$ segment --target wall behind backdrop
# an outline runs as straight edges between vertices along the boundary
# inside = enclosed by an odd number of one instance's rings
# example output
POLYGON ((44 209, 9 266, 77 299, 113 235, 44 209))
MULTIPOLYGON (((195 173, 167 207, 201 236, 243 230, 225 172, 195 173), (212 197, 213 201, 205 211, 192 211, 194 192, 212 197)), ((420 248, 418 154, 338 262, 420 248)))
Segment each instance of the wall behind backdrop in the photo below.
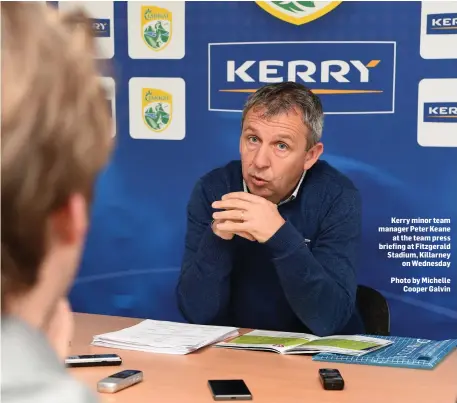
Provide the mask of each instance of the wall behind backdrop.
MULTIPOLYGON (((81 2, 92 15, 100 58, 112 59, 113 75, 104 80, 116 122, 117 145, 112 161, 98 181, 91 226, 79 275, 70 296, 75 311, 181 321, 174 294, 182 257, 186 222, 186 204, 196 180, 208 171, 238 157, 241 109, 246 96, 264 82, 286 80, 303 82, 321 95, 326 113, 324 134, 325 154, 321 157, 349 176, 360 190, 363 198, 363 236, 358 281, 382 291, 390 303, 393 334, 442 339, 457 337, 457 223, 457 2, 267 2, 261 6, 255 2, 204 2, 81 2)), ((75 7, 73 2, 58 3, 59 9, 75 7)))

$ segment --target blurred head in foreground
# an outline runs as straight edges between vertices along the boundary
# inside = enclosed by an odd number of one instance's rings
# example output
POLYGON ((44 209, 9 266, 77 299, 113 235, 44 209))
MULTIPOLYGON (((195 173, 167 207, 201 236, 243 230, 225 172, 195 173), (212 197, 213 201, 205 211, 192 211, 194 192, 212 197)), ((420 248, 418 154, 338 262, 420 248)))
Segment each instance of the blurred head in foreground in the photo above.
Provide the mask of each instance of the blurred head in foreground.
POLYGON ((110 116, 94 58, 94 49, 89 24, 83 14, 63 15, 39 3, 1 2, 2 48, 1 107, 1 289, 2 315, 19 317, 34 327, 46 329, 54 314, 59 301, 66 297, 78 267, 88 225, 88 215, 95 179, 108 160, 112 145, 110 116))

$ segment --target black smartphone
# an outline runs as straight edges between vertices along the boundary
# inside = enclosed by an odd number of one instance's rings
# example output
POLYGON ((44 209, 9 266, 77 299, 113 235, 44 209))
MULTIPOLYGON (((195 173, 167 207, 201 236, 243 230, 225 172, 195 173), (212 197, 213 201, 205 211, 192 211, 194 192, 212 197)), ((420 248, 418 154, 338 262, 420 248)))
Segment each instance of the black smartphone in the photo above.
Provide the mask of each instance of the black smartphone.
POLYGON ((344 380, 340 373, 338 369, 319 369, 319 374, 320 380, 322 385, 325 390, 344 390, 344 380))
POLYGON ((122 364, 122 358, 116 354, 95 354, 93 355, 80 355, 70 356, 65 359, 65 365, 68 367, 83 367, 106 366, 118 366, 122 364))
POLYGON ((209 380, 208 384, 213 396, 213 400, 252 400, 252 394, 243 380, 209 380))

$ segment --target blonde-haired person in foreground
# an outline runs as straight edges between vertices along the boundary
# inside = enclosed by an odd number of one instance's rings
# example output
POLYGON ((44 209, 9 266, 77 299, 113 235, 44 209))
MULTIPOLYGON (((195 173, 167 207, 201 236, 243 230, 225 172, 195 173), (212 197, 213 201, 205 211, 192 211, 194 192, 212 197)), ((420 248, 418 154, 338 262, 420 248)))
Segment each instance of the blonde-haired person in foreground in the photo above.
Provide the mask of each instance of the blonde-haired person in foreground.
POLYGON ((95 395, 72 378, 66 371, 63 364, 72 330, 72 318, 66 297, 76 273, 86 234, 90 201, 96 176, 107 162, 111 148, 111 122, 93 58, 94 50, 88 22, 82 15, 63 16, 39 3, 1 2, 1 60, 2 66, 1 89, 1 310, 1 394, 2 402, 67 403, 96 401, 95 395))

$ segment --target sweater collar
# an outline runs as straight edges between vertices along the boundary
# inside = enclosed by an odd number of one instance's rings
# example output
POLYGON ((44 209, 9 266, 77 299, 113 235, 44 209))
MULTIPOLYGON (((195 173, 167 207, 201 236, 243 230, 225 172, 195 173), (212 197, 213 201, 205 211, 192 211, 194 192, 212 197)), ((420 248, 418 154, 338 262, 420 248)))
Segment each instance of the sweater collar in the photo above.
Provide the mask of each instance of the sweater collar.
MULTIPOLYGON (((295 199, 296 198, 298 193, 306 174, 306 171, 304 171, 295 189, 291 195, 286 199, 277 204, 280 206, 295 199)), ((243 191, 245 192, 249 192, 249 190, 246 183, 243 178, 243 191)))

